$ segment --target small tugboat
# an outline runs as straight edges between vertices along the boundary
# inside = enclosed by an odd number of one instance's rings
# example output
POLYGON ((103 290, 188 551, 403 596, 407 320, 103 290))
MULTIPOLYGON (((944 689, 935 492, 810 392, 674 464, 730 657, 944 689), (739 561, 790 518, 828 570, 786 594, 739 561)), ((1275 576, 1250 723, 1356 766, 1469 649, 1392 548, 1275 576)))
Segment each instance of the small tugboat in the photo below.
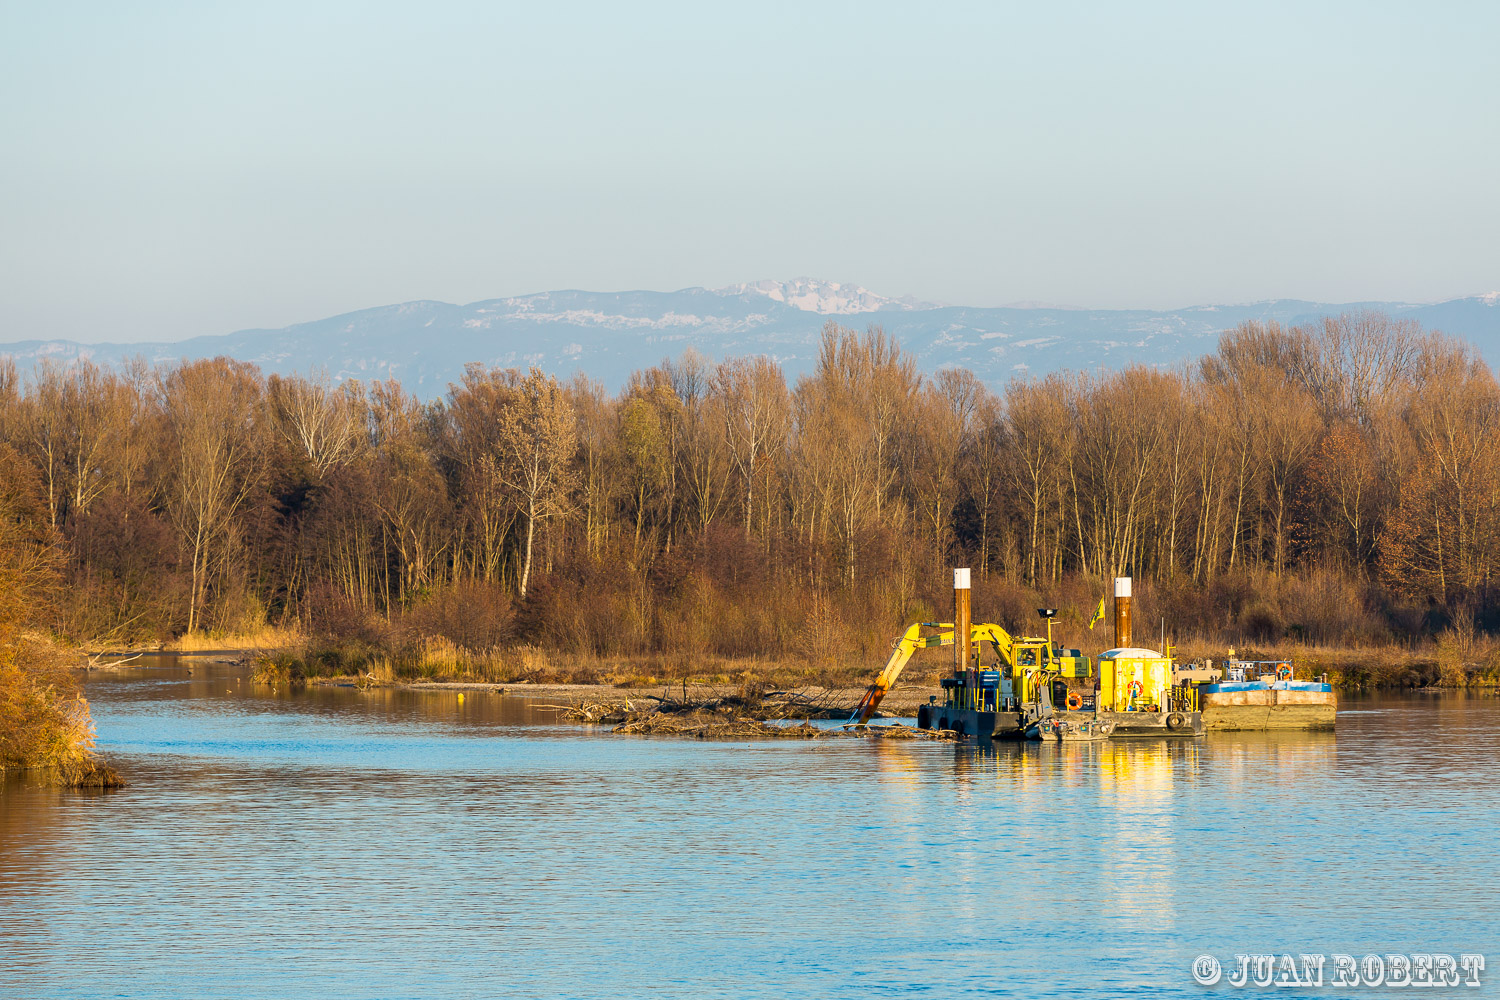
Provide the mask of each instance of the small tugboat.
POLYGON ((1058 716, 1037 721, 1026 730, 1026 738, 1032 740, 1063 742, 1098 742, 1107 738, 1114 732, 1114 724, 1107 721, 1088 719, 1073 721, 1065 721, 1058 716))

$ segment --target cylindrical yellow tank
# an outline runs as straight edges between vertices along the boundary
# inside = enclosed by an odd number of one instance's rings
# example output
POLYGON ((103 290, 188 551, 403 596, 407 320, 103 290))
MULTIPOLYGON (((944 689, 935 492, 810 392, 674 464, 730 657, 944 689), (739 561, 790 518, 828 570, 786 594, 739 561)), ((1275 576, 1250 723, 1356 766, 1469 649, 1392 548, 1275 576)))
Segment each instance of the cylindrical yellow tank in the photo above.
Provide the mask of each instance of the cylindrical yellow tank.
POLYGON ((1136 710, 1148 705, 1158 709, 1164 704, 1171 682, 1171 661, 1154 650, 1136 647, 1124 647, 1106 651, 1100 655, 1100 705, 1103 710, 1122 712, 1136 710))

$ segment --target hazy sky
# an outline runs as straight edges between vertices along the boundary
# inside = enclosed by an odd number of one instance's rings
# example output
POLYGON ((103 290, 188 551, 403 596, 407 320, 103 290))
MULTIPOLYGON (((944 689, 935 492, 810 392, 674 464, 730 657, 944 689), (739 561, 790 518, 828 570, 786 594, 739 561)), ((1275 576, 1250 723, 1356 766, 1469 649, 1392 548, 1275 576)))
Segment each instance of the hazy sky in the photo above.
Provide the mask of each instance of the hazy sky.
POLYGON ((1500 3, 1468 3, 913 3, 307 3, 0 3, 0 341, 46 337, 98 340, 168 339, 304 320, 418 297, 458 302, 558 288, 664 289, 806 275, 859 283, 880 292, 980 306, 1034 299, 1079 305, 1165 307, 1269 298, 1434 300, 1500 288, 1500 3))

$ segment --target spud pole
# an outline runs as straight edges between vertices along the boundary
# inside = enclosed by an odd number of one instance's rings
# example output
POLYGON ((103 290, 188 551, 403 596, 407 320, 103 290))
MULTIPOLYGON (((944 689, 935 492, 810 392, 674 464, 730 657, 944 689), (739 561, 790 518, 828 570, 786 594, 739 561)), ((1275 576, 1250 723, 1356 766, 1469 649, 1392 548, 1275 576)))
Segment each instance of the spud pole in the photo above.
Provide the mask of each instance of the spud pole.
POLYGON ((973 675, 970 651, 971 621, 971 603, 970 572, 969 568, 954 568, 954 670, 964 678, 966 697, 972 701, 977 683, 977 675, 973 675))

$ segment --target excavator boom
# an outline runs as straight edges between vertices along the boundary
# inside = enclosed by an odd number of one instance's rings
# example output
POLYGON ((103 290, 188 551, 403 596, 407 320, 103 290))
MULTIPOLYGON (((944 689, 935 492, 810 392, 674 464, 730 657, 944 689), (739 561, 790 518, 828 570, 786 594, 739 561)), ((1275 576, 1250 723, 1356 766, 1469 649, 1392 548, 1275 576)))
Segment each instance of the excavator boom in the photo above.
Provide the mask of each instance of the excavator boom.
MULTIPOLYGON (((953 623, 915 623, 910 626, 897 641, 885 666, 867 690, 850 719, 850 723, 865 726, 874 715, 884 697, 891 689, 916 649, 953 645, 953 623), (945 628, 950 631, 923 636, 922 628, 945 628)), ((976 623, 971 626, 971 642, 990 641, 1006 664, 1014 665, 1014 639, 1002 628, 996 624, 976 623)))

